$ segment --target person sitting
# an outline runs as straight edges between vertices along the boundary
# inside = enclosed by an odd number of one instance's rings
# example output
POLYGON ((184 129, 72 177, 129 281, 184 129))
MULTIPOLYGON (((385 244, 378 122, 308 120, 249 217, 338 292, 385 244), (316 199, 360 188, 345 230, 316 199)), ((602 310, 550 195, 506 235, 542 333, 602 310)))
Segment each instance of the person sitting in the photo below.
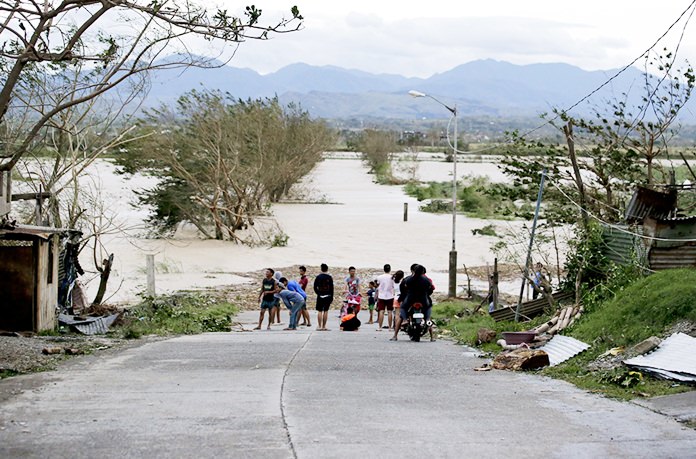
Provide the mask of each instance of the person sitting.
POLYGON ((346 311, 346 315, 343 316, 341 320, 340 329, 343 331, 357 331, 361 325, 361 321, 357 317, 352 307, 348 307, 346 311))

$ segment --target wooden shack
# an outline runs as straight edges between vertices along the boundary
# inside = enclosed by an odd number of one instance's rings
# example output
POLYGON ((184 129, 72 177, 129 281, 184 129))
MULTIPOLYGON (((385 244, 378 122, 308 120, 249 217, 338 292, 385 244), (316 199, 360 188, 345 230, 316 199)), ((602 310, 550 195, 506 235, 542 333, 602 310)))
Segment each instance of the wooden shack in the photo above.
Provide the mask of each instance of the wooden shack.
POLYGON ((22 225, 0 227, 0 302, 0 330, 15 331, 32 331, 37 332, 55 328, 58 293, 58 262, 60 246, 60 234, 65 230, 53 228, 22 225))

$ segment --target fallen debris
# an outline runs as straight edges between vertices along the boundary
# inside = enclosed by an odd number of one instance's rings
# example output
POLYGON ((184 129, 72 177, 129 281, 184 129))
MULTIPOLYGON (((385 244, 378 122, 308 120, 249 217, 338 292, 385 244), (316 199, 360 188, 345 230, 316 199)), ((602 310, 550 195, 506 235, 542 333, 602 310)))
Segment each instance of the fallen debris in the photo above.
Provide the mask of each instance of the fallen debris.
POLYGON ((651 337, 644 340, 629 349, 628 353, 629 357, 632 356, 636 356, 645 354, 653 350, 659 346, 661 342, 661 339, 655 336, 651 336, 651 337))
POLYGON ((538 326, 532 330, 538 335, 545 334, 553 335, 573 325, 577 319, 579 319, 584 311, 583 306, 572 305, 570 306, 564 307, 558 310, 555 316, 545 323, 538 326))
POLYGON ((478 345, 491 342, 495 339, 496 335, 496 331, 488 328, 480 328, 477 333, 477 343, 478 345))
POLYGON ((636 357, 626 360, 622 363, 639 370, 651 373, 660 378, 688 382, 696 382, 696 338, 690 336, 683 333, 675 333, 664 340, 655 351, 649 354, 636 357))
POLYGON ((541 350, 535 349, 520 348, 512 351, 502 353, 495 357, 492 363, 492 368, 502 370, 522 370, 542 368, 549 365, 549 357, 547 353, 541 350))
POLYGON ((61 324, 66 325, 79 332, 86 335, 103 334, 107 333, 110 326, 117 320, 121 313, 110 314, 112 315, 94 317, 90 316, 86 317, 66 315, 67 314, 59 314, 58 319, 61 324))
POLYGON ((62 353, 62 348, 60 347, 46 347, 42 349, 42 353, 45 355, 53 355, 62 353))

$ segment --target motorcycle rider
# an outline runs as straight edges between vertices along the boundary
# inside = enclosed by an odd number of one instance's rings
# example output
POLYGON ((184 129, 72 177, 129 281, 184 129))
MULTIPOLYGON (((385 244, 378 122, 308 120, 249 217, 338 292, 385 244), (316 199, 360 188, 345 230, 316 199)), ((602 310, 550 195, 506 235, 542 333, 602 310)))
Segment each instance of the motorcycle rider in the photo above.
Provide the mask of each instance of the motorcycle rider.
MULTIPOLYGON (((431 304, 430 296, 434 289, 433 285, 429 278, 425 276, 426 269, 422 265, 414 264, 411 268, 413 274, 402 281, 401 292, 403 296, 401 303, 400 314, 396 321, 394 336, 389 340, 398 341, 398 333, 404 320, 408 320, 410 309, 415 303, 420 303, 426 320, 430 320, 432 302, 431 304)), ((431 341, 433 340, 432 329, 429 329, 431 341)))

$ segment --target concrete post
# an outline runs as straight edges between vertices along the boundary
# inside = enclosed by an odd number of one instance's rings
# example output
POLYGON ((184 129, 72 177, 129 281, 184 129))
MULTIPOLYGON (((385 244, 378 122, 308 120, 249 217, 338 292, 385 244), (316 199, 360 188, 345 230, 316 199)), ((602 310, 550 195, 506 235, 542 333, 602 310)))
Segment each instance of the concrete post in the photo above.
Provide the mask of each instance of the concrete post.
POLYGON ((155 297, 156 293, 155 284, 155 268, 154 255, 149 253, 146 257, 146 262, 147 284, 147 297, 155 297))

